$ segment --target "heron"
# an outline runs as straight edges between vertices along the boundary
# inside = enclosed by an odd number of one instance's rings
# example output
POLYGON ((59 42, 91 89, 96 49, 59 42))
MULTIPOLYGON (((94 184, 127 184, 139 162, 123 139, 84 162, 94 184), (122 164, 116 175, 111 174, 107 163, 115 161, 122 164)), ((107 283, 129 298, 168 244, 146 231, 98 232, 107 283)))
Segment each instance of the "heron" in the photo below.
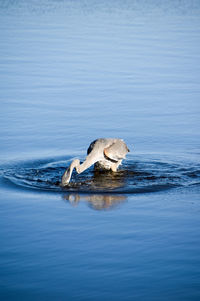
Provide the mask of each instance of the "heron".
POLYGON ((128 148, 126 144, 122 139, 114 138, 100 138, 93 141, 89 146, 87 152, 87 156, 84 162, 81 164, 79 159, 75 159, 66 170, 62 177, 61 186, 65 186, 69 184, 74 168, 75 168, 77 173, 79 174, 86 170, 94 164, 96 170, 110 170, 116 172, 123 159, 125 159, 126 155, 130 150, 128 148))

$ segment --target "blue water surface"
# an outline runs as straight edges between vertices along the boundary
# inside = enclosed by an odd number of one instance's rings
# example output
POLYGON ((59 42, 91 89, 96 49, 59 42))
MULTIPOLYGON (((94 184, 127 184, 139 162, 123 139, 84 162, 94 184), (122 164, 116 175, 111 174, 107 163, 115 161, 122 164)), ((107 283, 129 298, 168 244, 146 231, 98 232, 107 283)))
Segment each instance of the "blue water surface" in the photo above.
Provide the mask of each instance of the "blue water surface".
POLYGON ((73 300, 88 301, 105 300, 126 301, 165 300, 196 301, 200 299, 200 159, 200 104, 200 4, 198 0, 180 1, 138 1, 134 0, 100 1, 91 0, 77 1, 64 0, 18 1, 5 0, 0 2, 0 209, 0 300, 73 300), (85 159, 87 148, 92 141, 101 137, 122 137, 131 151, 117 173, 94 173, 92 168, 79 175, 74 172, 71 184, 63 189, 59 184, 64 171, 74 158, 85 159))

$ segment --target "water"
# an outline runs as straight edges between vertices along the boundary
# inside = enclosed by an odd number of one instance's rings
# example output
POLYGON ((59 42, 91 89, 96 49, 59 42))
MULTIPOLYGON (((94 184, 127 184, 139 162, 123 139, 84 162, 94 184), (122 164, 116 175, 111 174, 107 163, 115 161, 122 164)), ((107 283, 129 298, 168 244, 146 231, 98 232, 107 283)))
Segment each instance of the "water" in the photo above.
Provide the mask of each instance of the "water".
POLYGON ((200 300, 200 241, 199 237, 200 223, 199 185, 200 179, 199 143, 200 139, 199 105, 200 87, 200 34, 200 1, 47 1, 9 1, 0 2, 1 45, 0 50, 0 146, 0 206, 1 210, 0 227, 0 300, 182 300, 200 300), (79 175, 74 172, 71 184, 64 188, 60 188, 60 179, 65 169, 75 157, 84 160, 89 143, 98 137, 116 137, 123 138, 131 151, 117 173, 94 173, 92 168, 79 175))

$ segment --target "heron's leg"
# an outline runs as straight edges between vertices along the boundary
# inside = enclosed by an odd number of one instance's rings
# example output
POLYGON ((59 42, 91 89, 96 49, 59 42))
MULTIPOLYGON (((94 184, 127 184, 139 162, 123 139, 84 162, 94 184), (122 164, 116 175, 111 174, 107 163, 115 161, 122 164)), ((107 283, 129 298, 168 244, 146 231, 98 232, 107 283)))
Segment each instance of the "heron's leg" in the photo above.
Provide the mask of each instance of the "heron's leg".
POLYGON ((115 166, 114 163, 111 167, 111 169, 114 173, 115 172, 117 171, 117 167, 115 163, 115 166))
POLYGON ((118 168, 122 161, 123 160, 119 160, 117 163, 113 163, 111 167, 111 170, 114 172, 116 172, 118 168))

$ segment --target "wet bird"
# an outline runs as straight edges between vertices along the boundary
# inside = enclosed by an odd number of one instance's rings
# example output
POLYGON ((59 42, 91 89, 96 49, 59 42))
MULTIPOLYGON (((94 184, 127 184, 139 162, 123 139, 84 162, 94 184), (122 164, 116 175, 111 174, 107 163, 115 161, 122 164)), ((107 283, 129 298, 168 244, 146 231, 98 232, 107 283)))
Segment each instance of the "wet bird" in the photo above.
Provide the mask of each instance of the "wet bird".
POLYGON ((123 159, 124 159, 129 151, 128 147, 122 139, 112 138, 101 138, 92 142, 89 147, 87 151, 87 156, 84 162, 81 165, 79 159, 76 159, 72 162, 63 175, 61 185, 63 186, 67 185, 70 181, 73 170, 75 168, 77 173, 80 174, 94 164, 96 169, 100 169, 109 170, 116 172, 123 159))

